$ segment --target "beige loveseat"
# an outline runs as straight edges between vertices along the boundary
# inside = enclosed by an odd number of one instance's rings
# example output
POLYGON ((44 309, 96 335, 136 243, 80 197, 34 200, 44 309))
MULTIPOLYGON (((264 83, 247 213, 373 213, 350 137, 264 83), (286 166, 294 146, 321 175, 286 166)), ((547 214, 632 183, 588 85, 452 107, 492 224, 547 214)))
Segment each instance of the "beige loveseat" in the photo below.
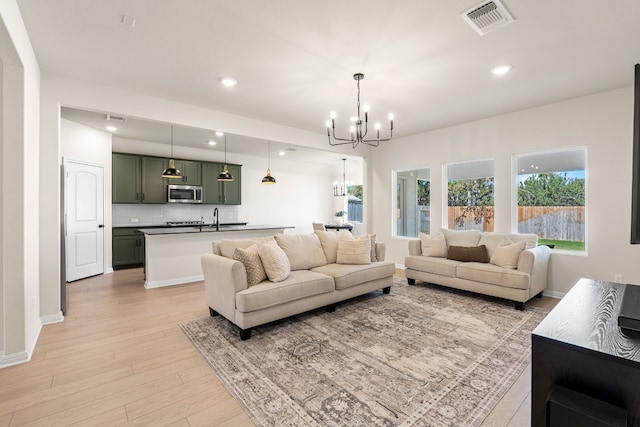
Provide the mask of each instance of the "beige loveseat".
POLYGON ((524 310, 524 303, 535 296, 540 296, 547 285, 547 274, 550 251, 549 247, 537 244, 537 236, 533 234, 507 234, 482 232, 475 230, 458 231, 443 229, 433 237, 421 234, 420 239, 409 240, 409 256, 405 257, 405 273, 409 284, 414 285, 416 280, 465 290, 515 301, 515 309, 524 310))
POLYGON ((336 302, 381 289, 385 294, 389 293, 395 271, 395 263, 384 261, 385 245, 374 240, 374 236, 365 235, 355 238, 349 232, 317 231, 305 235, 281 234, 264 238, 213 241, 213 253, 203 254, 201 261, 204 275, 206 300, 211 316, 222 315, 240 328, 240 337, 245 340, 250 338, 252 327, 321 307, 326 307, 328 311, 334 311, 336 302), (264 269, 264 276, 259 272, 260 267, 264 269))

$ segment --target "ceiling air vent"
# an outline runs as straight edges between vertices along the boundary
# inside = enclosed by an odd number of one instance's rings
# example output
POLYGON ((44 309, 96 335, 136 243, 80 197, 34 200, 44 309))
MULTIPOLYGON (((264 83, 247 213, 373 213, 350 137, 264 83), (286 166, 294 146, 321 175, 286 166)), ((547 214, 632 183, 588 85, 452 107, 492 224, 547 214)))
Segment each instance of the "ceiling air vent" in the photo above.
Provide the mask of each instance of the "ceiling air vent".
POLYGON ((126 119, 122 117, 115 116, 113 115, 107 114, 106 116, 106 120, 111 121, 115 121, 119 122, 124 123, 126 119))
POLYGON ((480 4, 463 13, 461 16, 480 35, 485 35, 514 21, 514 19, 502 4, 497 0, 492 0, 480 4))

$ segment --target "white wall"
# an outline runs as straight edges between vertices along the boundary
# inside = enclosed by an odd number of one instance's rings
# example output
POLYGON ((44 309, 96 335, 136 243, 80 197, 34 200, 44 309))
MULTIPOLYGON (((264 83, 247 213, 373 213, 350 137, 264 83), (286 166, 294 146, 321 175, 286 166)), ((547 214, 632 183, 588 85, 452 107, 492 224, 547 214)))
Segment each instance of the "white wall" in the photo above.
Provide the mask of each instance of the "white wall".
POLYGON ((565 147, 587 146, 587 252, 582 254, 552 253, 549 277, 549 293, 559 295, 565 294, 580 277, 613 281, 615 274, 622 274, 625 282, 640 283, 640 269, 636 266, 640 256, 640 245, 629 244, 630 232, 633 104, 632 87, 619 89, 536 108, 463 124, 392 141, 375 151, 368 177, 371 188, 375 189, 375 197, 370 207, 373 228, 380 240, 388 243, 387 259, 403 265, 408 251, 406 238, 392 238, 392 211, 395 200, 392 185, 392 170, 429 166, 431 170, 431 231, 435 233, 443 222, 443 187, 442 168, 445 163, 488 158, 495 158, 495 232, 517 231, 517 225, 512 221, 511 198, 512 153, 526 153, 565 147))
POLYGON ((100 166, 103 166, 104 178, 105 211, 104 216, 104 263, 105 273, 112 272, 112 254, 111 245, 112 238, 111 189, 112 185, 111 158, 112 135, 65 119, 61 119, 60 128, 61 154, 62 158, 100 166))
POLYGON ((29 360, 42 324, 39 315, 39 291, 38 272, 39 268, 38 241, 39 228, 37 215, 39 210, 38 185, 39 89, 40 71, 15 1, 2 1, 0 5, 0 58, 2 65, 2 194, 2 222, 0 226, 2 237, 1 280, 0 289, 2 308, 0 315, 1 340, 0 345, 0 367, 29 360))

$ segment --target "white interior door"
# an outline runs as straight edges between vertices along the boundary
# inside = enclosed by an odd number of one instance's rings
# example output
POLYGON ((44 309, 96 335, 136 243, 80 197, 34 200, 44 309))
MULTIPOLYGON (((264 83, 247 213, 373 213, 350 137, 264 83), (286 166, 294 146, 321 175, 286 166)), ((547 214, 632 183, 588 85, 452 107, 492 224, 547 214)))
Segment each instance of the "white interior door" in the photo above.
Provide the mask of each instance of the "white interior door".
POLYGON ((103 273, 104 269, 104 187, 103 166, 86 164, 64 159, 65 175, 65 230, 66 252, 66 281, 68 282, 103 273))

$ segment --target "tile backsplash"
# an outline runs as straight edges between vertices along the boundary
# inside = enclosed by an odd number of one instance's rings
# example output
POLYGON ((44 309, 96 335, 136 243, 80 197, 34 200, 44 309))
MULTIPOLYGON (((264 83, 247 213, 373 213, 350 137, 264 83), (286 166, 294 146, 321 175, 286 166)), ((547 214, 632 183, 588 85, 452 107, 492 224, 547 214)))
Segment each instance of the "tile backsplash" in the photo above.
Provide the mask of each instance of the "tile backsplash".
POLYGON ((121 226, 130 226, 134 224, 145 225, 160 225, 164 224, 168 221, 194 221, 203 219, 207 223, 213 223, 213 211, 217 206, 219 213, 219 223, 235 222, 239 221, 238 216, 238 206, 216 205, 180 204, 112 204, 112 223, 114 227, 121 226))

